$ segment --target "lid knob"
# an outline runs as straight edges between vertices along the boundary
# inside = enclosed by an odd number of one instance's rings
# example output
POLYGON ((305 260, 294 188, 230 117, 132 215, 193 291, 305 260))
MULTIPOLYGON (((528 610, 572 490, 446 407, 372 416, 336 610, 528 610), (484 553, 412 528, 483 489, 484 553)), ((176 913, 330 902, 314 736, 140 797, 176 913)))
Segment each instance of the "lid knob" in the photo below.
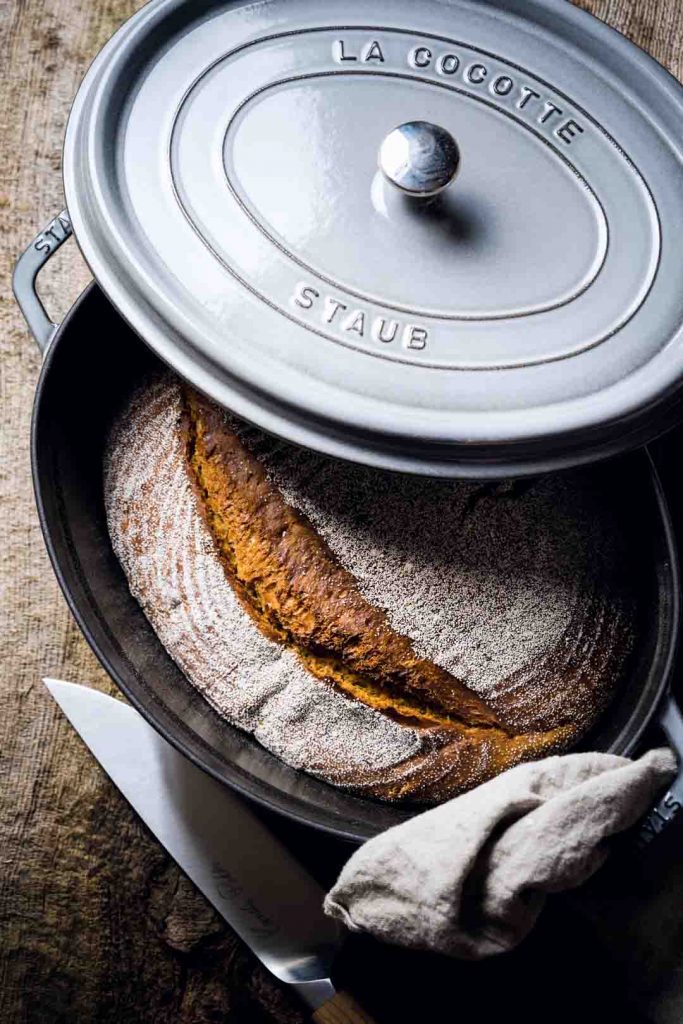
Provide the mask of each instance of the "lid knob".
POLYGON ((460 167, 460 154, 458 146, 451 134, 440 126, 424 121, 411 121, 398 126, 387 135, 380 147, 378 161, 379 167, 386 179, 404 193, 419 198, 436 196, 453 181, 460 167))

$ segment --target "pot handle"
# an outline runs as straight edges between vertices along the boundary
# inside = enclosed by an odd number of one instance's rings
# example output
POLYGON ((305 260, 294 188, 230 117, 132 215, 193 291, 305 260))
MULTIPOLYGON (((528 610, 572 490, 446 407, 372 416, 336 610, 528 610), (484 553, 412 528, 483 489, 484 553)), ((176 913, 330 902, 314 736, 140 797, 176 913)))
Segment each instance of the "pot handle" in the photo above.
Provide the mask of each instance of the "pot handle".
POLYGON ((667 791, 642 822, 636 836, 637 847, 643 848, 659 835, 663 830, 678 814, 683 808, 683 716, 673 696, 669 695, 660 716, 660 724, 678 759, 678 774, 667 791))
POLYGON ((36 237, 18 259, 14 269, 12 285, 15 298, 40 350, 44 355, 58 327, 49 317, 36 291, 36 279, 43 266, 53 254, 72 234, 72 227, 68 212, 64 210, 50 222, 36 237))

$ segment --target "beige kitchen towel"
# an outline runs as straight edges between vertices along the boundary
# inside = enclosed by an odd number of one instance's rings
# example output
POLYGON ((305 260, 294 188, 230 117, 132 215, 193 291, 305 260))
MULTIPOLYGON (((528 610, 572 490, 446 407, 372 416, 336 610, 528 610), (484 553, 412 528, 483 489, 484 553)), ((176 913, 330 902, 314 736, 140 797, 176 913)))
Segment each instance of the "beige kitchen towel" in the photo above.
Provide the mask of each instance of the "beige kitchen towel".
POLYGON ((466 959, 479 959, 511 949, 531 931, 548 894, 578 886, 602 865, 609 853, 609 838, 635 824, 675 772, 676 760, 668 749, 650 751, 636 761, 601 753, 576 753, 519 765, 474 790, 392 828, 364 844, 349 860, 325 900, 325 911, 356 932, 368 932, 382 940, 412 948, 427 949, 466 959))

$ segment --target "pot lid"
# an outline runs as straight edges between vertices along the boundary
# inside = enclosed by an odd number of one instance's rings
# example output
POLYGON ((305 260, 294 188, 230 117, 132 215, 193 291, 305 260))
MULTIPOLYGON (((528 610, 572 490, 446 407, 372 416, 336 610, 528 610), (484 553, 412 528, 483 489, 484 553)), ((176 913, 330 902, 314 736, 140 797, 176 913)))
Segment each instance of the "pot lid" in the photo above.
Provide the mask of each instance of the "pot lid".
POLYGON ((118 309, 163 359, 219 402, 276 434, 319 450, 376 465, 433 474, 501 476, 587 461, 644 441, 660 430, 677 401, 683 367, 683 268, 676 232, 683 219, 681 87, 663 69, 624 38, 563 0, 403 0, 271 0, 264 2, 153 0, 123 26, 94 62, 77 96, 68 127, 64 165, 67 202, 77 239, 98 281, 118 309))

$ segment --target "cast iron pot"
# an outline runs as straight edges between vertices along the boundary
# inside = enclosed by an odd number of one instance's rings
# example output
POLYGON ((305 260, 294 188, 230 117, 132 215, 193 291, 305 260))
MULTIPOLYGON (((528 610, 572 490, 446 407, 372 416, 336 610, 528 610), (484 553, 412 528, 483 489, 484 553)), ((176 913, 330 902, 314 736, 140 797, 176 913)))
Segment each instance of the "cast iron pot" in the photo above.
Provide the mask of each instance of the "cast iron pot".
MULTIPOLYGON (((103 450, 111 420, 131 389, 158 360, 126 324, 95 283, 86 289, 59 327, 50 321, 35 290, 35 279, 43 264, 72 232, 66 212, 50 223, 18 260, 14 277, 15 296, 45 359, 35 395, 32 428, 33 479, 41 525, 53 567, 72 613, 100 662, 136 708, 170 742, 206 771, 246 796, 297 821, 353 841, 362 841, 409 817, 413 811, 348 794, 287 766, 250 736, 224 722, 192 686, 165 651, 132 595, 110 544, 105 518, 102 482, 103 450)), ((625 755, 636 753, 646 728, 658 718, 681 762, 683 758, 683 721, 671 693, 679 630, 680 581, 670 509, 649 451, 643 449, 603 465, 612 485, 623 490, 636 569, 643 594, 639 639, 626 684, 582 747, 625 755)), ((642 841, 655 836, 683 805, 683 771, 643 825, 642 841)))

